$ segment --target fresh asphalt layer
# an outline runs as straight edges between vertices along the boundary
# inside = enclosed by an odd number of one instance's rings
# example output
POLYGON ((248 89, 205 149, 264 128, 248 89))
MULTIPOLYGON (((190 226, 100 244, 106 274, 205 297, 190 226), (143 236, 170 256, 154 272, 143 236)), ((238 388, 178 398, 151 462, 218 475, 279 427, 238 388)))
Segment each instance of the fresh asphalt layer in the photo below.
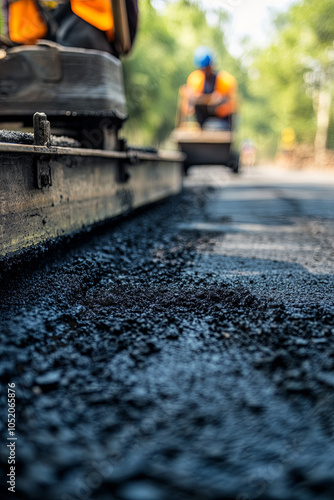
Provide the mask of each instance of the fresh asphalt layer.
POLYGON ((1 498, 64 500, 84 499, 109 500, 332 500, 334 496, 334 251, 334 174, 320 172, 308 173, 281 171, 272 167, 251 169, 237 177, 218 167, 190 169, 182 195, 70 244, 63 246, 17 274, 2 274, 0 310, 1 451, 1 498), (7 383, 16 383, 16 494, 8 493, 7 383))

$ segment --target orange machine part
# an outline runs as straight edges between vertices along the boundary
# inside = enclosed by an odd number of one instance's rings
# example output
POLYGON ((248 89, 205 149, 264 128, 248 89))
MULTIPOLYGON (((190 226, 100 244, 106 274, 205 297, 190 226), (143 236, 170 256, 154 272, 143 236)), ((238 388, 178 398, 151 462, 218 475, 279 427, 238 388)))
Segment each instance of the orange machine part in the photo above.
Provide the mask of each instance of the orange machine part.
POLYGON ((108 32, 108 37, 111 38, 111 36, 114 32, 114 22, 112 13, 111 0, 71 0, 71 8, 74 13, 84 20, 97 28, 102 31, 108 32))
POLYGON ((44 37, 47 32, 47 26, 40 13, 36 5, 34 0, 21 0, 9 4, 9 19, 8 23, 9 35, 12 41, 16 43, 27 45, 35 44, 37 40, 44 37))
MULTIPOLYGON (((9 23, 8 21, 9 36, 13 42, 21 44, 35 44, 37 40, 42 38, 46 35, 48 30, 46 22, 44 21, 38 8, 34 0, 19 0, 9 4, 9 23)), ((71 8, 74 13, 87 22, 102 31, 106 31, 109 41, 114 41, 114 23, 111 4, 111 0, 71 0, 71 8)))

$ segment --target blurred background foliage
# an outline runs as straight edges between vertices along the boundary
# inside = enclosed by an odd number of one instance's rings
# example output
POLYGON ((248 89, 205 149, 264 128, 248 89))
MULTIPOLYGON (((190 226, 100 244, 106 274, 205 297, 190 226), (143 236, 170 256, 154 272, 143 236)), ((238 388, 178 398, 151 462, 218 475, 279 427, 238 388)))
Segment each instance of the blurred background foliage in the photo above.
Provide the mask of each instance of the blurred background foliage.
POLYGON ((242 58, 232 57, 227 50, 226 35, 229 25, 229 14, 222 8, 223 2, 217 2, 216 14, 208 16, 203 3, 195 0, 139 0, 140 14, 140 27, 134 49, 130 56, 124 60, 124 71, 129 117, 124 133, 132 143, 160 145, 166 142, 174 126, 179 88, 193 69, 193 52, 198 45, 208 45, 216 55, 216 68, 228 70, 238 79, 240 93, 239 140, 250 139, 254 142, 261 156, 270 157, 276 153, 282 130, 287 127, 292 127, 300 144, 314 144, 316 149, 334 148, 334 0, 298 0, 283 14, 273 14, 271 38, 266 46, 256 50, 252 49, 252 40, 244 39, 242 58))
POLYGON ((240 95, 239 140, 249 139, 253 140, 262 156, 273 156, 276 152, 282 130, 287 127, 293 127, 299 143, 314 144, 318 137, 318 146, 323 148, 323 142, 329 148, 334 148, 333 76, 334 72, 334 0, 299 0, 286 13, 273 16, 272 37, 267 47, 252 51, 250 40, 244 40, 244 55, 239 59, 232 57, 227 50, 225 35, 230 20, 227 12, 217 7, 216 22, 212 23, 212 14, 209 23, 204 9, 196 1, 184 0, 164 0, 157 10, 151 0, 140 0, 141 21, 140 29, 134 50, 129 58, 124 61, 125 79, 130 119, 125 130, 134 142, 159 144, 166 140, 174 126, 179 86, 185 83, 187 76, 193 69, 193 52, 198 45, 208 45, 216 55, 216 67, 230 72, 238 79, 240 95), (330 117, 326 128, 326 116, 330 117))

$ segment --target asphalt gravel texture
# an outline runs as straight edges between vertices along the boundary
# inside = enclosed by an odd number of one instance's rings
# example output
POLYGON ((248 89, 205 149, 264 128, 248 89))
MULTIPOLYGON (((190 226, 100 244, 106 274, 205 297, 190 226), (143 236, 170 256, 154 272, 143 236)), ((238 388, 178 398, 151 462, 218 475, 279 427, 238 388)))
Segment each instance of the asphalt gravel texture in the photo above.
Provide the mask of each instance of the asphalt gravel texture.
POLYGON ((3 499, 84 500, 334 500, 334 254, 334 174, 311 175, 255 169, 237 178, 219 168, 190 170, 183 194, 87 236, 74 244, 65 245, 15 274, 2 274, 0 312, 1 451, 1 491, 3 499), (16 495, 7 490, 7 383, 16 384, 16 495))

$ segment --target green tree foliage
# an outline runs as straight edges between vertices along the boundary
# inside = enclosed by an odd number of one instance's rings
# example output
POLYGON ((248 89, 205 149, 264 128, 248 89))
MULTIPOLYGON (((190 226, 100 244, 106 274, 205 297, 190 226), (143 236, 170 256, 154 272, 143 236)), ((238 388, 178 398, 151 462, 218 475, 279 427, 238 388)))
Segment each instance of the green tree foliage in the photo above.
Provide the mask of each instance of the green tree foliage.
MULTIPOLYGON (((250 98, 244 108, 244 119, 250 132, 267 154, 274 153, 282 129, 290 125, 296 131, 299 142, 312 143, 319 132, 319 124, 317 118, 317 110, 320 91, 333 92, 334 50, 334 5, 332 0, 304 0, 295 4, 283 15, 277 16, 274 23, 275 33, 272 44, 254 56, 253 71, 250 75, 249 88, 250 98), (263 112, 260 114, 260 104, 263 112)), ((327 144, 333 146, 333 111, 330 118, 327 144)))

